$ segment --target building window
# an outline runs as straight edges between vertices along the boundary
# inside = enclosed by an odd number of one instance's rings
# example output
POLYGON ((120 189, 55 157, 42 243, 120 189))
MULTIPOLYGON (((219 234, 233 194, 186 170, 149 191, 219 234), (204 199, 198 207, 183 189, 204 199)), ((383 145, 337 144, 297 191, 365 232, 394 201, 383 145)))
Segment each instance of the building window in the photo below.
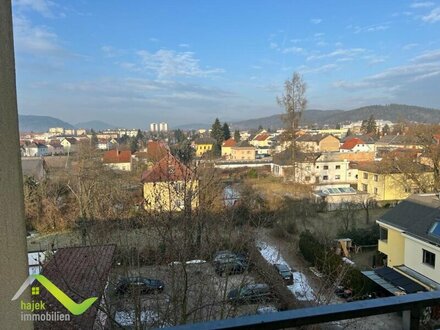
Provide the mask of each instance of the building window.
POLYGON ((429 251, 422 249, 423 253, 423 263, 430 266, 435 267, 435 254, 429 251))
POLYGON ((340 175, 335 175, 335 180, 340 180, 340 175))
POLYGON ((374 181, 377 182, 378 180, 378 175, 374 175, 374 181))
POLYGON ((335 168, 336 169, 340 169, 342 167, 340 165, 336 165, 335 168))
POLYGON ((310 181, 311 177, 309 176, 305 176, 305 181, 310 181))
POLYGON ((317 169, 319 169, 319 166, 316 166, 317 169))
POLYGON ((380 233, 379 231, 380 236, 380 240, 385 241, 389 240, 388 239, 388 229, 384 227, 380 227, 380 233))
POLYGON ((377 196, 378 192, 378 188, 374 188, 374 194, 376 194, 377 196))
POLYGON ((329 166, 328 168, 328 165, 324 165, 323 168, 324 170, 328 170, 329 166))
POLYGON ((362 191, 367 192, 368 190, 368 185, 366 184, 362 184, 362 191))
POLYGON ((328 176, 323 176, 323 180, 328 180, 328 176))
POLYGON ((368 173, 363 173, 363 179, 368 179, 368 173))

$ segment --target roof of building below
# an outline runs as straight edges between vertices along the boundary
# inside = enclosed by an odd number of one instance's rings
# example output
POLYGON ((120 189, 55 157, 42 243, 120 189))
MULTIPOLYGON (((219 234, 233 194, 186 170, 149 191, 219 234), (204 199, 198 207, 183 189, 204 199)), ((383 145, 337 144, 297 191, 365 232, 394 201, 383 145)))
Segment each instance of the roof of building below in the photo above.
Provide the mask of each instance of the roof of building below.
POLYGON ((108 164, 109 163, 127 163, 131 162, 131 151, 129 150, 112 150, 105 152, 103 156, 103 162, 108 164))
MULTIPOLYGON (((94 297, 99 299, 84 313, 77 316, 72 316, 69 322, 38 322, 34 323, 35 329, 79 329, 92 328, 96 318, 99 303, 108 279, 108 275, 112 264, 112 260, 116 245, 102 245, 98 246, 90 246, 59 248, 46 265, 44 265, 42 273, 45 276, 67 295, 77 303, 82 302, 85 298, 94 297)), ((68 313, 65 307, 39 283, 32 285, 40 287, 40 298, 47 303, 45 311, 51 312, 68 313)))
POLYGON ((374 271, 363 271, 362 273, 377 284, 385 289, 392 294, 397 295, 404 293, 408 294, 426 291, 424 287, 412 280, 406 276, 391 268, 385 266, 385 267, 375 269, 374 271))
POLYGON ((440 222, 440 199, 434 194, 420 194, 416 195, 413 195, 404 200, 381 216, 379 221, 402 230, 407 234, 418 238, 425 241, 440 245, 440 237, 436 235, 431 234, 430 231, 435 222, 440 222))
POLYGON ((149 169, 142 174, 141 181, 143 183, 168 182, 190 180, 193 176, 193 172, 176 158, 170 154, 163 158, 149 169))

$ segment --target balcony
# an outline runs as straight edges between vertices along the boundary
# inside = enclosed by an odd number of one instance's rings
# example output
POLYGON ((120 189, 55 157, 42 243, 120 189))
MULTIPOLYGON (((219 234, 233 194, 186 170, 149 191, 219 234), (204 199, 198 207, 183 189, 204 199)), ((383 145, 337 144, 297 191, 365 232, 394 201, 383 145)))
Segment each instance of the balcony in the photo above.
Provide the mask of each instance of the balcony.
POLYGON ((329 305, 292 310, 261 315, 249 316, 177 326, 169 329, 182 330, 196 330, 219 329, 225 330, 240 329, 281 329, 351 319, 375 315, 399 312, 403 312, 403 329, 419 329, 421 312, 423 308, 440 304, 440 291, 427 292, 369 300, 340 304, 329 305))

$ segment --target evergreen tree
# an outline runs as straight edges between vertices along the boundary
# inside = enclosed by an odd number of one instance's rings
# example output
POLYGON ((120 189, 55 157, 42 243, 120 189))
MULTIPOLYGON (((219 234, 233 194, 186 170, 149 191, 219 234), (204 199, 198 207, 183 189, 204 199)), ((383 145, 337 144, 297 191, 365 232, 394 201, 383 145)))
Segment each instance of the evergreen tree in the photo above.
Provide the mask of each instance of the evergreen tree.
POLYGON ((217 141, 214 145, 213 149, 213 153, 216 157, 221 155, 221 146, 224 140, 224 134, 222 126, 218 118, 216 118, 216 119, 212 126, 211 131, 211 137, 217 141))
POLYGON ((384 124, 386 125, 382 128, 382 135, 388 135, 390 132, 390 128, 388 124, 384 124))
POLYGON ((138 151, 138 143, 137 138, 130 138, 130 149, 132 153, 136 153, 134 152, 138 151))
POLYGON ((234 138, 235 142, 239 143, 241 138, 239 130, 235 130, 234 134, 234 138))
POLYGON ((231 134, 229 126, 226 122, 223 125, 222 129, 223 131, 223 136, 225 141, 231 138, 231 134))
POLYGON ((174 132, 174 134, 175 138, 178 144, 179 143, 180 143, 184 141, 185 139, 185 135, 182 130, 178 129, 174 132))
POLYGON ((337 125, 336 123, 336 129, 341 129, 341 126, 339 122, 337 125))
POLYGON ((375 119, 373 115, 371 115, 368 120, 367 122, 366 129, 366 133, 372 133, 376 134, 376 128, 377 130, 376 123, 375 119))
POLYGON ((211 137, 217 141, 217 144, 221 145, 224 140, 224 135, 223 131, 222 126, 218 118, 216 118, 216 119, 212 126, 211 131, 211 137))
POLYGON ((351 129, 348 129, 347 134, 346 132, 346 136, 350 136, 354 134, 352 133, 351 129))

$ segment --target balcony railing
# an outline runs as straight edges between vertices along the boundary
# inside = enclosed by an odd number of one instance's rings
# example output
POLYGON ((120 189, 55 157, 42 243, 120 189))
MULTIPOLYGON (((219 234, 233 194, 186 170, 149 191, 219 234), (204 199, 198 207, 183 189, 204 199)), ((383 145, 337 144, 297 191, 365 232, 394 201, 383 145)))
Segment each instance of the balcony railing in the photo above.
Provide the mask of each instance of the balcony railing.
POLYGON ((440 291, 422 292, 421 293, 359 301, 347 303, 320 306, 259 315, 248 316, 191 324, 181 325, 169 329, 180 330, 196 330, 219 329, 223 330, 242 329, 281 329, 336 321, 397 312, 403 311, 403 329, 409 329, 413 330, 419 328, 421 311, 423 308, 440 304, 440 291))

